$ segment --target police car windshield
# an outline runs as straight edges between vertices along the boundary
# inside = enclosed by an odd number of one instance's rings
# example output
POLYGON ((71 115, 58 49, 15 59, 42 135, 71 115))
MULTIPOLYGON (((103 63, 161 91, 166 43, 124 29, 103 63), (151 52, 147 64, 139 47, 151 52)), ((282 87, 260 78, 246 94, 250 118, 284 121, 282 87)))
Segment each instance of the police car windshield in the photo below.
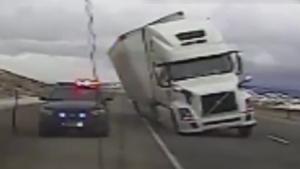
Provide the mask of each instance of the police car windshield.
POLYGON ((55 88, 52 93, 51 93, 49 98, 52 100, 81 100, 85 101, 91 100, 95 100, 97 97, 98 90, 90 88, 84 88, 73 86, 62 86, 58 87, 55 87, 55 88))

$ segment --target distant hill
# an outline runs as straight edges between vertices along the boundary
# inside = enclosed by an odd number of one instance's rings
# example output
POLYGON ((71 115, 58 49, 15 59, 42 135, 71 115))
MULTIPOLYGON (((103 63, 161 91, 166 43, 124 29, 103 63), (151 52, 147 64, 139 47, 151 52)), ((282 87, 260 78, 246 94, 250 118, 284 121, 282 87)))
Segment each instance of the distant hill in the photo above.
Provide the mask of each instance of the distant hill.
POLYGON ((288 95, 292 97, 300 97, 300 90, 294 89, 290 89, 281 87, 267 86, 269 87, 254 85, 246 85, 243 87, 250 89, 259 94, 270 93, 280 93, 288 95))
POLYGON ((14 91, 17 89, 20 95, 29 96, 38 96, 44 94, 47 90, 48 85, 47 84, 40 81, 11 72, 6 70, 0 69, 0 98, 3 98, 10 97, 14 96, 14 91))

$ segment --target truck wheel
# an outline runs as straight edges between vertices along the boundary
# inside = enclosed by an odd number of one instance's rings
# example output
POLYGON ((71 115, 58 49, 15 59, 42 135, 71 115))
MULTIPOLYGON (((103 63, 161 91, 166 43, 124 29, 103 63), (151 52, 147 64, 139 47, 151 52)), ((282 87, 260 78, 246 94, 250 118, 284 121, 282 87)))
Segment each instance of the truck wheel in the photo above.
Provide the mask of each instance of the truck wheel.
POLYGON ((246 137, 244 138, 249 137, 250 137, 252 133, 253 127, 252 126, 250 127, 244 127, 238 128, 238 132, 241 137, 246 137))
POLYGON ((173 112, 169 112, 171 113, 171 119, 173 126, 173 128, 176 133, 181 135, 183 133, 179 131, 179 127, 174 113, 173 112))

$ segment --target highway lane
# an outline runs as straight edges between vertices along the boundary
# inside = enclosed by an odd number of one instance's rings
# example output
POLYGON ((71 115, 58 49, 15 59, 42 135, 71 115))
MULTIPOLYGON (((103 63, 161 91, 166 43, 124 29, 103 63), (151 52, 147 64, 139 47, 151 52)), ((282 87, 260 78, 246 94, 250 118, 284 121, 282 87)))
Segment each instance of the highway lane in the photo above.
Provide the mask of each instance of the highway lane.
POLYGON ((133 110, 131 106, 123 96, 117 96, 115 100, 109 104, 111 113, 110 117, 112 130, 110 137, 106 138, 83 138, 77 137, 76 133, 66 137, 40 138, 37 134, 37 114, 39 107, 38 105, 30 105, 19 108, 17 117, 18 135, 13 135, 10 131, 10 110, 0 110, 1 117, 0 120, 0 169, 18 169, 22 168, 31 169, 80 169, 84 168, 93 169, 147 169, 160 168, 167 169, 171 168, 170 164, 157 145, 138 116, 133 110))
MULTIPOLYGON (((230 169, 234 168, 253 169, 298 169, 300 166, 300 133, 299 131, 300 125, 293 123, 282 123, 279 121, 267 118, 260 118, 258 115, 258 123, 251 138, 238 138, 236 130, 222 130, 186 136, 181 136, 174 133, 170 122, 166 113, 160 120, 164 122, 160 124, 152 124, 155 130, 161 137, 171 152, 176 156, 178 160, 185 169, 197 169, 201 168, 210 169, 230 169), (290 141, 290 144, 286 145, 272 140, 268 137, 270 135, 282 138, 290 141)), ((262 112, 258 112, 259 115, 262 112)))
MULTIPOLYGON (((110 137, 101 139, 93 138, 82 138, 72 135, 68 137, 46 138, 41 138, 37 136, 37 115, 38 105, 25 106, 19 109, 17 121, 18 127, 18 135, 12 135, 10 131, 10 110, 0 110, 1 115, 0 124, 0 169, 11 169, 28 168, 36 169, 41 168, 58 169, 73 168, 71 169, 87 168, 92 169, 96 168, 111 169, 144 169, 161 168, 166 169, 171 168, 169 162, 157 145, 142 121, 124 96, 117 96, 115 100, 109 104, 111 115, 112 132, 110 137)), ((260 169, 270 168, 275 169, 298 169, 300 165, 299 157, 300 151, 300 141, 299 124, 294 122, 274 118, 263 112, 258 112, 258 125, 255 129, 252 137, 245 139, 238 137, 236 130, 223 130, 186 136, 181 136, 174 133, 172 126, 167 113, 163 114, 160 119, 163 123, 150 123, 166 145, 170 152, 174 154, 179 163, 186 169, 198 169, 200 168, 211 169, 227 168, 260 169), (291 142, 286 145, 272 140, 268 137, 269 135, 281 137, 291 142)))

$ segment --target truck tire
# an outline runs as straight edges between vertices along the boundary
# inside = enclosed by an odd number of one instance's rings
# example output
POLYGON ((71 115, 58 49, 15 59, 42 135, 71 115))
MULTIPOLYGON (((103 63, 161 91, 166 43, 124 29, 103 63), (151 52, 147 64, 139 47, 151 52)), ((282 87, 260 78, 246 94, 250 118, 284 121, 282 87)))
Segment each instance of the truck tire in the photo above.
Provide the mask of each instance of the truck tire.
POLYGON ((171 119, 173 126, 174 132, 175 132, 180 135, 183 133, 181 132, 180 132, 178 124, 176 118, 175 114, 171 111, 170 113, 171 117, 171 119))
POLYGON ((134 108, 139 115, 151 121, 152 122, 153 122, 157 123, 159 118, 159 115, 157 109, 155 105, 142 105, 140 104, 136 101, 132 101, 132 103, 134 107, 134 108))
POLYGON ((159 112, 156 106, 157 105, 152 105, 148 108, 150 108, 150 118, 155 122, 159 122, 160 116, 159 112))
POLYGON ((251 136, 252 134, 253 127, 251 126, 247 127, 242 127, 238 128, 238 132, 240 137, 246 138, 251 136))

